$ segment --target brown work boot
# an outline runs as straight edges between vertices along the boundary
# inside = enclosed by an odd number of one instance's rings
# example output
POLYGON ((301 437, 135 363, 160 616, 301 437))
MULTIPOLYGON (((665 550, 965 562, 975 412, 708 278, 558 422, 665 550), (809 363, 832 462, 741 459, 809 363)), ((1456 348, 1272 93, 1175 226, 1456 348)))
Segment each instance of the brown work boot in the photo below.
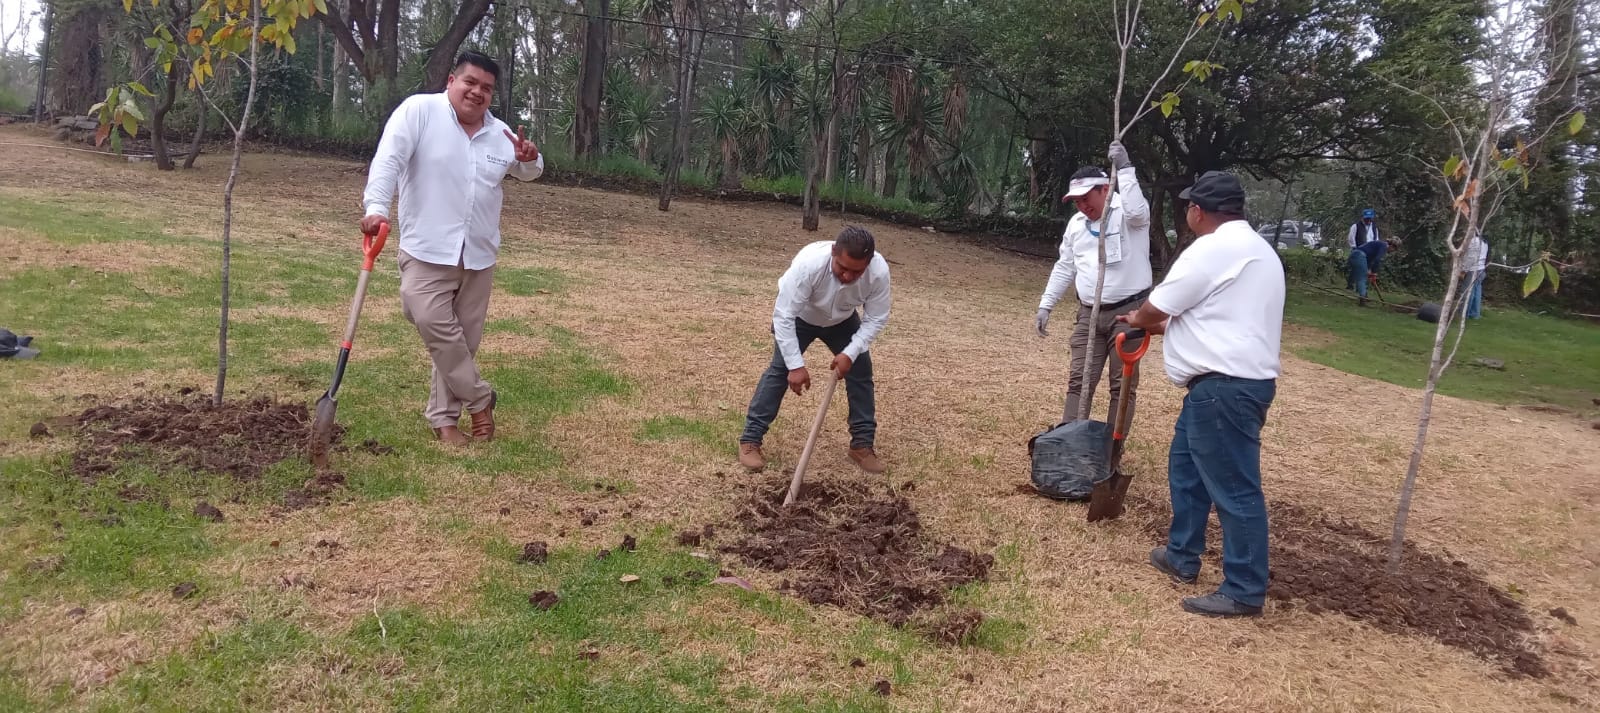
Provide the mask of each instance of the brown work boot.
POLYGON ((739 447, 739 463, 747 469, 753 472, 763 470, 765 466, 765 460, 759 444, 740 442, 739 447))
POLYGON ((884 466, 872 446, 858 448, 853 446, 849 451, 849 457, 865 472, 871 474, 879 474, 884 472, 884 466))
POLYGON ((497 393, 491 390, 491 398, 489 404, 483 409, 475 413, 470 413, 472 436, 476 441, 492 441, 495 434, 495 423, 493 413, 497 399, 497 393))
POLYGON ((449 425, 441 427, 433 428, 433 432, 437 440, 447 445, 456 446, 465 446, 470 442, 467 436, 455 425, 449 425))

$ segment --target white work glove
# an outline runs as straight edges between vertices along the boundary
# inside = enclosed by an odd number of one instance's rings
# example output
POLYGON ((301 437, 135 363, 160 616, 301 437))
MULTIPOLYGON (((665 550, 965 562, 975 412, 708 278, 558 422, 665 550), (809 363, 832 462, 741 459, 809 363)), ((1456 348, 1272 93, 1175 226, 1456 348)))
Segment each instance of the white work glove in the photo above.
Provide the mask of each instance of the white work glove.
POLYGON ((1039 336, 1044 337, 1048 336, 1047 326, 1050 318, 1051 310, 1047 308, 1040 308, 1036 315, 1036 328, 1039 336))
POLYGON ((1119 171, 1125 168, 1131 167, 1131 162, 1123 145, 1118 141, 1113 141, 1110 145, 1108 154, 1114 169, 1119 171))

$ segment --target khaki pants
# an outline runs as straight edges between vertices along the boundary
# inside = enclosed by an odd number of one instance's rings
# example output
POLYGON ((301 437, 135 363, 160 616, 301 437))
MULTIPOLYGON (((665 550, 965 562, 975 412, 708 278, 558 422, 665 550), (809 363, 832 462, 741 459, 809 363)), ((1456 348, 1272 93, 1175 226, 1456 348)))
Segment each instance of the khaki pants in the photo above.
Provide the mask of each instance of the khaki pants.
POLYGON ((417 329, 432 359, 431 389, 424 414, 432 428, 458 424, 464 406, 470 414, 489 406, 492 392, 491 386, 481 378, 475 360, 483 332, 492 284, 493 267, 482 270, 468 270, 463 267, 439 265, 417 260, 401 250, 398 261, 401 277, 402 313, 417 329))
POLYGON ((1069 381, 1062 422, 1074 420, 1078 417, 1080 398, 1087 398, 1091 406, 1101 373, 1110 365, 1110 395, 1114 405, 1124 387, 1129 388, 1128 416, 1130 420, 1134 411, 1139 373, 1135 372, 1127 384, 1123 384, 1121 359, 1111 356, 1116 334, 1132 329, 1125 323, 1116 321, 1117 316, 1139 308, 1145 303, 1143 298, 1111 310, 1103 304, 1097 324, 1090 326, 1091 306, 1080 305, 1074 330, 1069 341, 1071 354, 1069 381), (1091 333, 1097 342, 1095 361, 1090 370, 1090 382, 1085 389, 1083 382, 1083 369, 1091 333))

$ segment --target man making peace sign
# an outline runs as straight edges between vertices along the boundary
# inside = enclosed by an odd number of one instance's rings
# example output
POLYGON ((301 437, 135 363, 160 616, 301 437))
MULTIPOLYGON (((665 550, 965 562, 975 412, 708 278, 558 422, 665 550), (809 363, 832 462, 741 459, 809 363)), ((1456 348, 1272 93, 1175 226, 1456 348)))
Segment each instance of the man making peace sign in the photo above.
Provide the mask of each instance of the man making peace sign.
POLYGON ((544 163, 537 147, 487 111, 500 73, 497 62, 482 54, 469 51, 460 54, 443 93, 411 95, 390 116, 370 168, 364 198, 363 233, 374 234, 386 224, 397 184, 399 189, 401 300, 404 315, 416 326, 433 362, 431 390, 424 413, 437 439, 453 446, 470 442, 458 425, 464 408, 471 418, 471 439, 492 440, 496 394, 480 374, 474 359, 482 336, 500 240, 501 181, 507 174, 528 182, 541 176, 544 163))

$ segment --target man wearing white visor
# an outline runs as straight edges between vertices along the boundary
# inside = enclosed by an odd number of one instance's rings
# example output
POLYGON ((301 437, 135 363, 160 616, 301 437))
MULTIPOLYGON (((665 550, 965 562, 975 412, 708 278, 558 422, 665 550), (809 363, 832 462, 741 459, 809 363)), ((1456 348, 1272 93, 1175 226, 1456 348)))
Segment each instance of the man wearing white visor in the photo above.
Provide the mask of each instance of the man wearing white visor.
MULTIPOLYGON (((1069 341, 1071 358, 1063 422, 1078 418, 1080 398, 1091 402, 1116 334, 1131 329, 1115 317, 1143 305, 1153 285, 1150 261, 1149 206, 1138 185, 1135 171, 1121 142, 1112 142, 1109 153, 1116 172, 1118 193, 1112 194, 1111 177, 1100 167, 1086 166, 1074 173, 1062 202, 1072 201, 1078 212, 1068 222, 1055 263, 1039 305, 1035 324, 1041 337, 1047 336, 1051 312, 1071 287, 1077 306, 1076 322, 1069 341), (1099 243, 1105 240, 1106 268, 1099 319, 1091 325, 1099 260, 1099 243), (1098 340, 1088 385, 1083 384, 1084 366, 1090 338, 1098 340), (1104 222, 1106 236, 1100 234, 1102 216, 1109 210, 1109 220, 1104 222)), ((1128 406, 1131 415, 1138 381, 1137 373, 1124 385, 1118 365, 1110 365, 1110 397, 1115 401, 1124 387, 1130 390, 1128 406)))

